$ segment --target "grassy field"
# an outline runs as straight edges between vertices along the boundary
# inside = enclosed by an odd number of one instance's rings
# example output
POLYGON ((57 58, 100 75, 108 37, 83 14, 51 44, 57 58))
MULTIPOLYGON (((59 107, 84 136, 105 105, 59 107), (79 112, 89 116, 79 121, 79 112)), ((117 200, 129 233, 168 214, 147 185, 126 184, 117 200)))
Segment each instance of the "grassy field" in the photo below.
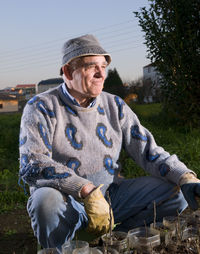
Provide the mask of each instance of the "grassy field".
POLYGON ((6 115, 0 115, 0 214, 11 210, 17 207, 22 208, 26 202, 27 198, 24 194, 23 190, 18 184, 19 160, 18 161, 19 155, 18 147, 19 139, 19 133, 21 114, 10 114, 6 115))
MULTIPOLYGON (((200 134, 200 129, 190 129, 183 126, 179 126, 174 122, 169 122, 165 116, 161 112, 161 104, 155 104, 137 105, 133 104, 131 106, 133 110, 138 116, 143 125, 152 132, 158 145, 162 146, 167 151, 172 154, 176 154, 179 158, 182 161, 191 169, 195 171, 200 178, 200 134)), ((22 188, 18 184, 18 173, 19 167, 18 156, 19 158, 18 149, 18 142, 21 114, 10 114, 6 115, 0 115, 0 213, 5 212, 17 207, 24 207, 27 199, 22 188)), ((145 172, 136 165, 127 155, 123 150, 120 158, 123 168, 123 175, 128 178, 145 175, 145 172)))
MULTIPOLYGON (((200 129, 192 129, 186 126, 188 125, 182 126, 176 124, 178 123, 169 121, 166 116, 162 113, 162 109, 161 104, 147 104, 143 105, 133 104, 131 107, 138 117, 143 126, 147 128, 153 135, 158 145, 163 147, 167 151, 171 154, 176 154, 180 160, 186 164, 188 168, 196 172, 196 173, 200 178, 200 129)), ((122 153, 122 159, 126 163, 123 165, 124 173, 127 177, 138 176, 145 174, 133 161, 126 156, 126 154, 122 153), (134 167, 136 170, 132 171, 134 167)))

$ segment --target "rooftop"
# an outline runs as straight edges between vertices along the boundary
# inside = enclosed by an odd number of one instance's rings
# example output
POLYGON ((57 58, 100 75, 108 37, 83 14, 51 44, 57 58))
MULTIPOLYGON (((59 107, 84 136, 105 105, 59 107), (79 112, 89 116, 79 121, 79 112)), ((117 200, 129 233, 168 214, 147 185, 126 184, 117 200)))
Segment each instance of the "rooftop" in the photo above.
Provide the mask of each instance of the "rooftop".
POLYGON ((61 78, 53 78, 51 79, 43 80, 38 83, 38 85, 42 85, 53 84, 59 84, 63 83, 63 79, 61 78))
POLYGON ((20 84, 16 85, 15 89, 16 88, 35 88, 36 84, 20 84))

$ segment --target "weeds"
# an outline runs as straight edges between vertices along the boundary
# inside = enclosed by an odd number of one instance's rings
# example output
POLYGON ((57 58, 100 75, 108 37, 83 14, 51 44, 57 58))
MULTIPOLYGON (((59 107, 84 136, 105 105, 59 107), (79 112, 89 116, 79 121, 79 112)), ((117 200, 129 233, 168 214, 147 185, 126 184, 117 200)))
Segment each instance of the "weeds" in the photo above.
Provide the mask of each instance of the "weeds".
POLYGON ((16 234, 18 232, 14 229, 9 229, 5 232, 5 236, 10 236, 16 234))

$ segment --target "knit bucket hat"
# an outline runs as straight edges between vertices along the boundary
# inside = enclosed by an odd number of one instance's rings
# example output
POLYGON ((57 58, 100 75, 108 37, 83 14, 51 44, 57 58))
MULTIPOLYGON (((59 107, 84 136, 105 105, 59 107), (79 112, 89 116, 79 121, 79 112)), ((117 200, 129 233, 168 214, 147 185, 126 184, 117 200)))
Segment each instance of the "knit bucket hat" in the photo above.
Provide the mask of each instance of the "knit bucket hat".
MULTIPOLYGON (((101 55, 105 56, 107 63, 110 64, 111 60, 111 56, 102 48, 95 36, 88 34, 82 36, 72 39, 71 39, 64 43, 62 50, 63 57, 62 60, 62 66, 66 65, 67 64, 74 59, 82 56, 97 55, 101 55)), ((60 75, 63 75, 62 68, 60 70, 60 75)))

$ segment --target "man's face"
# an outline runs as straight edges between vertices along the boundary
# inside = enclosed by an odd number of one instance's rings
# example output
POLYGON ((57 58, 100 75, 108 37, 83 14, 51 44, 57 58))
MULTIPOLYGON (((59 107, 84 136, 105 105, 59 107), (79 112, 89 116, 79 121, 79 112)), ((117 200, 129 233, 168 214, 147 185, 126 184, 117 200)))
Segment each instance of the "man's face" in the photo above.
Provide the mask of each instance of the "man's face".
POLYGON ((82 98, 80 99, 87 98, 92 98, 98 96, 102 91, 104 82, 106 75, 106 71, 107 63, 104 56, 86 56, 81 59, 80 67, 79 64, 76 69, 72 72, 72 79, 70 83, 70 91, 73 96, 77 99, 82 98))

